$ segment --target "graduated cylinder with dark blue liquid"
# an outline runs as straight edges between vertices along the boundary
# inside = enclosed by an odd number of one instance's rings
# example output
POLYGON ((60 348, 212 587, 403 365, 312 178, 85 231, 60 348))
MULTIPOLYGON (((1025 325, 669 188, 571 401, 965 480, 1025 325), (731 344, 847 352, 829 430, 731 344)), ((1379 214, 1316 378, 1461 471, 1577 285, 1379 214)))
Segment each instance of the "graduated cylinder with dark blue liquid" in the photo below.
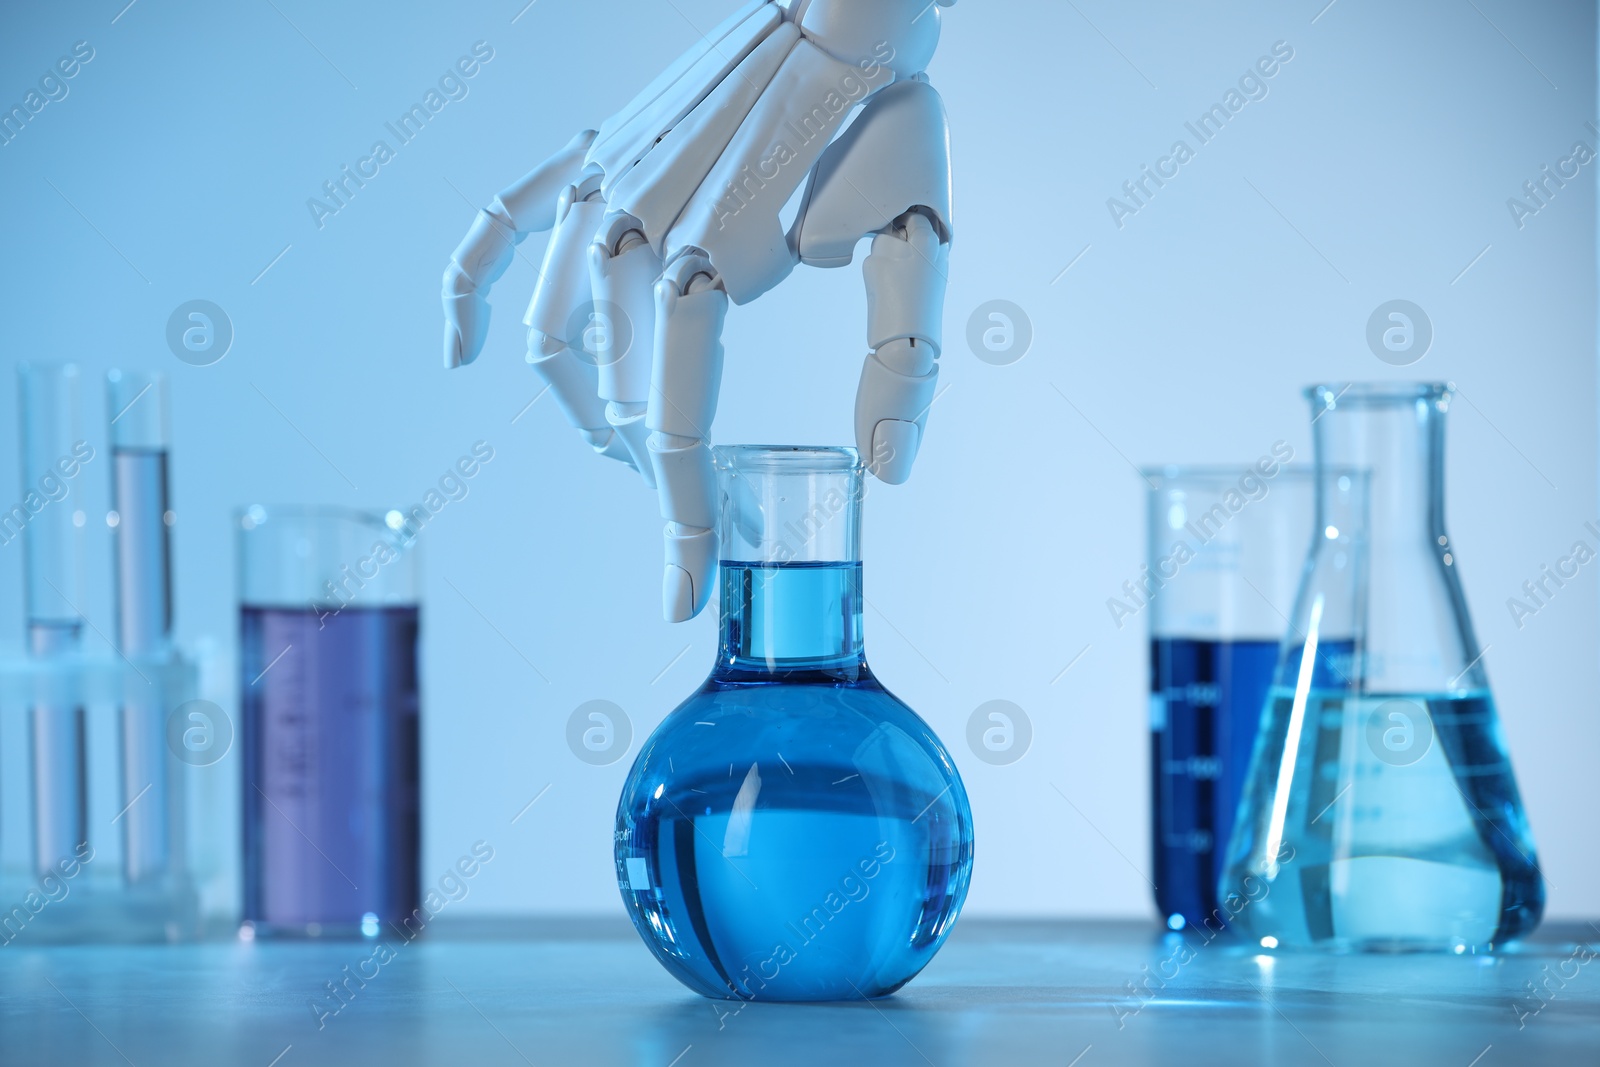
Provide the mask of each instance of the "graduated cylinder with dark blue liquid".
POLYGON ((1151 829, 1156 905, 1169 929, 1203 925, 1214 933, 1227 924, 1227 912, 1219 907, 1217 882, 1278 655, 1279 644, 1311 533, 1313 497, 1308 473, 1284 466, 1293 451, 1281 441, 1271 454, 1239 467, 1168 467, 1144 471, 1148 486, 1148 568, 1119 598, 1126 609, 1147 615, 1150 639, 1151 829))
POLYGON ((721 497, 721 639, 718 659, 708 680, 667 718, 645 743, 625 784, 616 815, 615 856, 619 888, 636 928, 658 960, 686 986, 708 997, 749 1001, 854 1001, 891 994, 928 964, 954 925, 968 888, 973 852, 971 809, 953 761, 929 726, 876 680, 864 659, 859 539, 863 467, 853 449, 744 447, 717 449, 721 497))
POLYGON ((239 515, 240 661, 244 905, 242 929, 253 935, 348 936, 419 932, 420 870, 417 560, 403 516, 334 509, 257 507, 239 515))

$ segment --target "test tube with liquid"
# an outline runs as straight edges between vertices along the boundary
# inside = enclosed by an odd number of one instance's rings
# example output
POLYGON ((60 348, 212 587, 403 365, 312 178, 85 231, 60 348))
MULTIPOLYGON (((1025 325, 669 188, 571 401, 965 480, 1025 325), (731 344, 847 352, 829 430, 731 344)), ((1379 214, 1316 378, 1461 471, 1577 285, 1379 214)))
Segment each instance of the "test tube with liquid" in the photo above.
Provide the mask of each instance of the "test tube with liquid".
MULTIPOLYGON (((23 531, 25 562, 25 624, 29 655, 42 661, 65 661, 79 655, 83 622, 77 606, 82 602, 82 530, 85 514, 69 499, 72 477, 94 454, 80 434, 79 369, 71 364, 21 364, 18 369, 22 436, 22 480, 27 518, 23 531)), ((33 797, 33 861, 40 875, 53 873, 60 862, 74 856, 87 837, 86 810, 85 714, 80 698, 58 673, 44 675, 29 715, 33 797)))
MULTIPOLYGON (((163 374, 112 370, 107 376, 114 507, 107 519, 113 529, 118 647, 131 662, 159 667, 170 657, 172 618, 170 532, 174 519, 168 492, 169 423, 167 381, 163 374)), ((172 771, 165 743, 166 694, 160 684, 151 684, 146 692, 134 684, 122 708, 122 759, 124 870, 130 884, 160 879, 170 872, 180 851, 181 808, 173 794, 182 784, 172 771)))

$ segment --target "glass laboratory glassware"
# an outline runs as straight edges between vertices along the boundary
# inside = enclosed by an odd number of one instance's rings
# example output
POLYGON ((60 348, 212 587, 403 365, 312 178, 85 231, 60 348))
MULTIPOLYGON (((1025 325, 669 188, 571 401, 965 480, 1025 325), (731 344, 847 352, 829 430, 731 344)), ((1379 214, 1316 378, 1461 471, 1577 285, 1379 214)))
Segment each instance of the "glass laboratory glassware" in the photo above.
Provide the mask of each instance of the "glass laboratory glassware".
POLYGON ((1319 483, 1314 538, 1255 749, 1219 890, 1234 929, 1267 947, 1317 947, 1341 950, 1488 950, 1531 931, 1542 916, 1545 888, 1457 571, 1459 563, 1444 523, 1444 427, 1453 390, 1443 384, 1348 384, 1309 388, 1319 483), (1337 468, 1357 468, 1369 478, 1369 492, 1339 497, 1337 468))
MULTIPOLYGON (((22 364, 18 368, 22 437, 22 481, 25 491, 21 529, 25 558, 25 618, 28 654, 38 661, 69 661, 80 656, 84 624, 77 605, 83 604, 82 513, 64 499, 69 493, 69 479, 94 453, 82 437, 80 417, 80 372, 74 364, 22 364)), ((33 869, 39 875, 51 875, 62 862, 80 858, 87 841, 85 711, 80 696, 64 685, 41 685, 29 713, 29 746, 31 750, 33 869)))
POLYGON ((667 717, 645 743, 623 788, 616 819, 615 856, 619 886, 636 928, 659 961, 686 986, 710 998, 778 1001, 856 1000, 891 994, 926 966, 952 928, 967 893, 974 848, 970 810, 955 764, 927 724, 876 681, 863 656, 860 536, 863 467, 854 449, 744 446, 715 449, 720 484, 721 632, 718 660, 705 684, 667 717))
POLYGON ((418 565, 413 529, 401 512, 373 513, 334 508, 251 507, 239 513, 237 527, 239 597, 244 903, 241 931, 252 935, 375 936, 387 924, 412 934, 420 901, 419 746, 417 643, 419 630, 418 565))
MULTIPOLYGON (((0 778, 7 798, 0 805, 0 899, 29 902, 29 907, 0 914, 0 943, 23 936, 41 943, 91 943, 181 940, 201 933, 201 899, 185 835, 185 765, 167 743, 168 714, 189 704, 197 694, 195 664, 173 652, 167 639, 166 560, 124 554, 132 527, 164 547, 169 513, 116 509, 106 516, 117 545, 118 608, 127 607, 125 580, 132 578, 160 588, 153 640, 142 640, 121 611, 105 652, 86 650, 83 609, 94 593, 85 576, 86 507, 101 468, 122 471, 89 441, 81 420, 82 374, 69 363, 22 363, 18 371, 24 495, 17 507, 0 516, 0 543, 24 541, 26 663, 0 662, 0 778)), ((108 394, 112 417, 107 427, 112 455, 165 433, 165 396, 151 377, 128 393, 114 376, 108 394)), ((114 476, 118 509, 127 499, 125 482, 114 476)))
MULTIPOLYGON (((113 507, 110 517, 115 545, 116 628, 119 651, 132 663, 159 666, 172 658, 171 528, 176 520, 169 501, 169 418, 167 378, 158 373, 111 370, 107 376, 108 435, 111 443, 113 507)), ((166 735, 169 708, 159 692, 135 693, 121 707, 123 856, 125 875, 130 883, 165 880, 184 856, 185 814, 182 767, 169 750, 166 735)))
POLYGON ((1148 567, 1128 588, 1129 604, 1146 603, 1150 645, 1151 831, 1156 905, 1169 930, 1206 923, 1214 930, 1226 923, 1215 892, 1268 688, 1276 667, 1284 614, 1292 605, 1310 537, 1314 499, 1311 469, 1284 467, 1293 452, 1284 447, 1252 464, 1233 466, 1169 466, 1144 470, 1147 493, 1148 567))

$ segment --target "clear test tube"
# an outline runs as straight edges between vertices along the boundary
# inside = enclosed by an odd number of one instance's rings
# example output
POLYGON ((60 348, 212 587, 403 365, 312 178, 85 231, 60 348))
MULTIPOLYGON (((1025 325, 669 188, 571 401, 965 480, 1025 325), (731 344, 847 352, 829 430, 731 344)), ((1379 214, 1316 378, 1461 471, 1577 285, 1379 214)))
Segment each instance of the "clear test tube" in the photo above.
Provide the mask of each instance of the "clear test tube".
MULTIPOLYGON (((77 606, 82 603, 82 512, 69 501, 71 480, 94 453, 81 434, 79 372, 74 364, 20 364, 18 370, 21 414, 25 574, 25 625, 30 656, 45 661, 65 661, 79 655, 83 622, 77 606)), ((62 860, 72 856, 87 839, 84 708, 64 673, 45 676, 30 712, 34 865, 40 874, 50 873, 62 860)))
MULTIPOLYGON (((107 376, 114 507, 108 518, 114 534, 117 641, 121 653, 134 663, 164 664, 171 654, 172 599, 169 532, 175 519, 168 495, 169 420, 167 378, 157 373, 112 370, 107 376)), ((124 870, 130 884, 159 879, 173 870, 176 858, 181 855, 182 809, 175 794, 182 782, 173 770, 165 740, 166 696, 158 682, 142 690, 135 682, 121 710, 124 870)))

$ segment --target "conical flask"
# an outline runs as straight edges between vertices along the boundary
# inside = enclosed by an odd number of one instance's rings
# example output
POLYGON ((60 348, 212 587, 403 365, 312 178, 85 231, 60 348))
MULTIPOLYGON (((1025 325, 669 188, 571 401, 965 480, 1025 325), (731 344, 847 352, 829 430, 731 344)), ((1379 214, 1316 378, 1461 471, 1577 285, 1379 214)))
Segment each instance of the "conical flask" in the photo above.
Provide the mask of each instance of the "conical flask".
POLYGON ((705 683, 661 723, 642 748, 619 799, 614 849, 620 890, 637 930, 662 965, 686 986, 708 997, 749 1001, 854 1001, 891 994, 928 964, 954 925, 968 889, 973 852, 971 809, 954 763, 929 726, 876 680, 867 665, 863 646, 860 523, 864 468, 855 449, 742 446, 715 449, 720 486, 721 634, 718 660, 705 683))
POLYGON ((1460 565, 1444 524, 1444 426, 1453 390, 1442 384, 1347 384, 1310 388, 1318 489, 1313 539, 1262 721, 1219 888, 1227 924, 1265 947, 1312 947, 1351 950, 1484 951, 1534 929, 1545 904, 1542 877, 1458 575, 1460 565))

